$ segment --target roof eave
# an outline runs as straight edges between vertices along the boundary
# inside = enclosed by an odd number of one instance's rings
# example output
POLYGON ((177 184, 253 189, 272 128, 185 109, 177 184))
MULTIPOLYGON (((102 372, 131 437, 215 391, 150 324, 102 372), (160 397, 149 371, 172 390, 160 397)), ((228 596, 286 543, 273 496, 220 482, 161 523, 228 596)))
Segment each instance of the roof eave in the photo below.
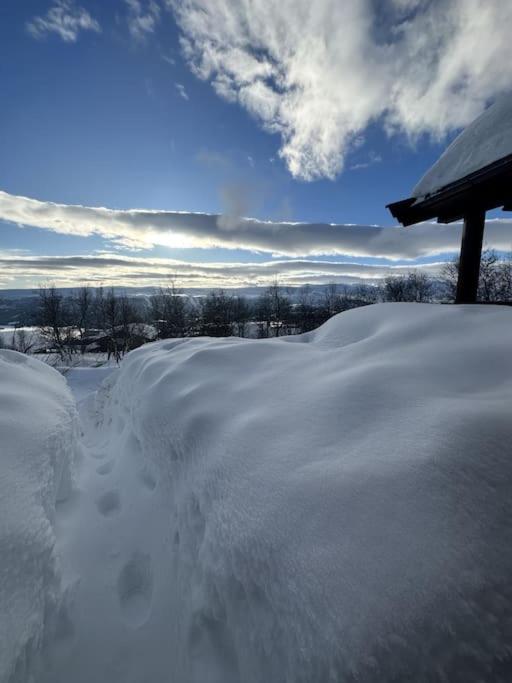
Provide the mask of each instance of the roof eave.
POLYGON ((503 206, 505 210, 512 206, 512 154, 461 179, 442 188, 438 191, 421 199, 413 197, 393 203, 387 206, 393 216, 404 226, 408 226, 421 222, 434 219, 441 223, 447 223, 459 220, 474 208, 486 211, 503 206))

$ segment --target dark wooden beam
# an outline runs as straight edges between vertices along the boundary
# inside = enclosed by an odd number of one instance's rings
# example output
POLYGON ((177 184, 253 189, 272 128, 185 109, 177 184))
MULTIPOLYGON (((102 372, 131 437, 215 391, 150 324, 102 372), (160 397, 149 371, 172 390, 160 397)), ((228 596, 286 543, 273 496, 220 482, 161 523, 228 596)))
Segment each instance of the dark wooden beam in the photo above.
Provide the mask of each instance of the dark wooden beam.
POLYGON ((483 238, 485 223, 485 210, 481 209, 473 209, 464 216, 464 221, 459 266, 456 300, 456 304, 469 304, 476 303, 478 287, 480 266, 483 238))
POLYGON ((482 208, 486 211, 501 207, 508 211, 512 208, 512 154, 460 179, 423 198, 410 198, 387 205, 391 213, 403 226, 413 225, 420 222, 435 219, 442 223, 449 223, 461 219, 469 212, 477 208, 482 208))

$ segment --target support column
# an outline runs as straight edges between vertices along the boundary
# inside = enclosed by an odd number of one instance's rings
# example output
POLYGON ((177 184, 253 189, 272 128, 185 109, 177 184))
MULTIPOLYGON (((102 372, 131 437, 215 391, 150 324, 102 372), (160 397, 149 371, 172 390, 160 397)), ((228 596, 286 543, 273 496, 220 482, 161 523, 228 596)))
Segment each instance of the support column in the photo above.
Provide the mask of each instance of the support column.
POLYGON ((460 304, 468 304, 476 302, 478 286, 483 237, 485 224, 485 210, 473 209, 464 218, 464 222, 460 255, 456 299, 455 303, 460 304))

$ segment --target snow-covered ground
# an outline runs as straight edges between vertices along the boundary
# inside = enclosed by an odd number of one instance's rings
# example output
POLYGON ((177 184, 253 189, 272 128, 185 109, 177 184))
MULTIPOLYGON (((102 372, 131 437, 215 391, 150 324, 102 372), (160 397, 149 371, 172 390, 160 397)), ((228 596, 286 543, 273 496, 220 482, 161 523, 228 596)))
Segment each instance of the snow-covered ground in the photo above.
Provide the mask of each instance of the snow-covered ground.
POLYGON ((0 326, 0 348, 7 347, 16 346, 17 339, 21 334, 23 337, 23 343, 25 347, 34 350, 44 347, 44 342, 38 329, 38 328, 31 326, 15 327, 9 326, 0 326))
MULTIPOLYGON (((280 339, 186 339, 152 343, 130 353, 117 368, 71 369, 66 378, 79 403, 82 433, 73 494, 58 505, 48 533, 57 565, 50 572, 59 606, 56 632, 44 627, 44 610, 38 610, 33 633, 42 634, 24 659, 29 669, 40 651, 45 671, 33 679, 39 683, 313 683, 357 681, 509 681, 504 661, 510 652, 512 545, 512 419, 511 310, 505 307, 384 304, 344 312, 311 334, 280 339)), ((0 681, 6 681, 18 654, 23 611, 3 611, 11 592, 0 592, 0 630, 12 636, 1 652, 0 681)), ((61 403, 44 405, 44 411, 71 409, 62 381, 54 371, 30 360, 29 371, 61 391, 61 403)), ((20 460, 25 464, 29 443, 32 460, 45 453, 36 428, 19 437, 20 460)), ((0 508, 36 531, 47 513, 21 515, 12 495, 0 508)), ((23 586, 25 551, 9 555, 7 577, 18 572, 23 586)), ((17 448, 13 439, 7 466, 12 489, 17 448)), ((14 434, 24 428, 19 417, 1 426, 14 434)), ((30 584, 30 605, 46 580, 30 584)), ((0 396, 10 396, 17 387, 1 382, 0 396)), ((23 549, 14 529, 10 547, 23 549)))
POLYGON ((38 669, 40 652, 45 641, 52 638, 62 621, 62 591, 59 580, 58 559, 54 550, 56 509, 71 494, 71 475, 78 443, 75 406, 64 378, 43 363, 13 351, 0 350, 0 681, 31 681, 38 669))

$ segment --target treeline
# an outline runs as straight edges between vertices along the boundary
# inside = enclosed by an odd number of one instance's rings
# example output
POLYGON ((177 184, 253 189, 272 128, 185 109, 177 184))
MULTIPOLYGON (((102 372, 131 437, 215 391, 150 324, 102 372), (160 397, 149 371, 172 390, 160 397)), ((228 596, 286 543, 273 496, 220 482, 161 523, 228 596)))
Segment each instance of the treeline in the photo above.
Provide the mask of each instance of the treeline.
MULTIPOLYGON (((456 259, 444 265, 439 278, 434 279, 419 269, 406 275, 386 278, 383 289, 383 301, 409 301, 451 303, 455 300, 459 270, 459 261, 456 259)), ((492 250, 484 250, 481 259, 477 297, 477 301, 481 303, 503 303, 512 304, 512 258, 510 254, 503 256, 492 250)))
MULTIPOLYGON (((251 299, 222 289, 212 290, 204 296, 190 298, 174 285, 163 287, 150 297, 135 297, 117 293, 112 289, 81 287, 68 297, 52 286, 40 288, 36 315, 33 321, 44 344, 40 351, 48 353, 56 353, 62 357, 89 351, 106 353, 118 360, 127 352, 148 341, 177 337, 209 336, 220 337, 233 335, 243 337, 248 336, 261 338, 295 334, 315 329, 333 315, 347 309, 376 302, 379 294, 375 287, 344 288, 334 284, 327 286, 319 299, 308 284, 302 287, 293 300, 286 289, 275 283, 262 291, 259 297, 251 299)), ((25 351, 25 332, 21 329, 14 333, 12 347, 25 351)))
POLYGON ((37 309, 34 321, 46 346, 43 351, 57 353, 62 357, 87 351, 104 352, 118 360, 127 352, 148 341, 149 337, 145 322, 144 307, 137 304, 135 299, 124 294, 116 294, 113 288, 105 289, 101 287, 96 289, 86 286, 79 288, 72 296, 63 296, 55 286, 40 287, 37 309))
MULTIPOLYGON (((87 351, 102 352, 118 360, 128 351, 148 341, 175 337, 208 336, 219 337, 235 335, 262 338, 302 333, 315 329, 335 314, 353 308, 383 301, 402 302, 450 302, 454 299, 458 274, 458 264, 455 260, 444 267, 441 277, 434 279, 420 269, 405 274, 388 277, 379 285, 346 286, 331 284, 316 289, 308 285, 289 291, 276 282, 262 290, 261 296, 250 298, 221 289, 211 291, 204 296, 188 297, 173 284, 161 288, 150 297, 118 294, 113 289, 82 287, 66 297, 54 287, 40 287, 36 315, 32 323, 37 326, 45 347, 38 350, 63 356, 87 351)), ((500 258, 494 251, 485 251, 483 255, 480 275, 479 300, 483 302, 512 302, 512 259, 500 258)), ((23 331, 13 333, 12 347, 25 352, 35 351, 32 342, 23 331)))

